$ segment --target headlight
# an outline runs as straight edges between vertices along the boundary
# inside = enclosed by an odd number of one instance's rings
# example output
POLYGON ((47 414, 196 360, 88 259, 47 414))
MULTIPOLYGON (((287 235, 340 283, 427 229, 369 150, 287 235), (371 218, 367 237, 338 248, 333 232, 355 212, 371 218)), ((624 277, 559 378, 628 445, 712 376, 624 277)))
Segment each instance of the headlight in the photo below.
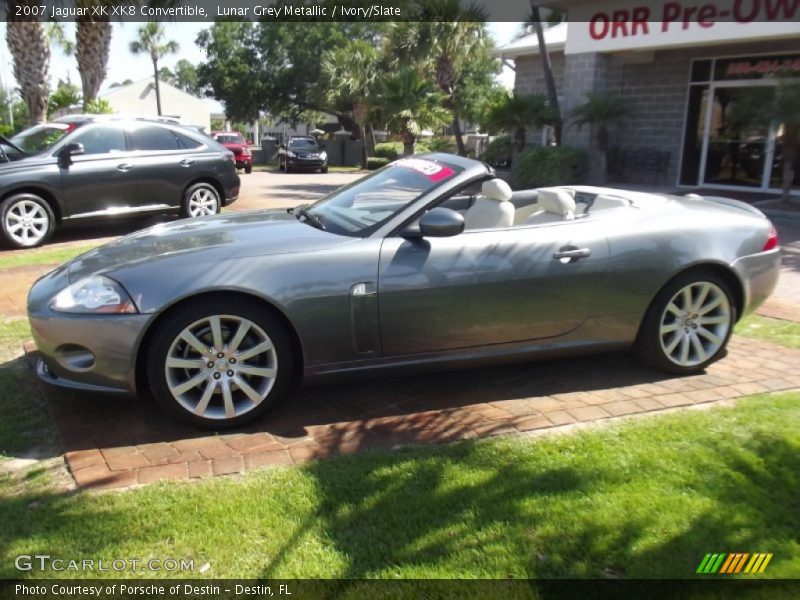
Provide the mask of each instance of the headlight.
POLYGON ((287 151, 287 156, 292 158, 296 157, 296 154, 292 151, 287 151))
POLYGON ((50 304, 50 308, 54 311, 76 313, 98 313, 105 314, 134 313, 138 312, 130 297, 120 284, 104 276, 90 276, 79 281, 64 289, 54 297, 50 304))
POLYGON ((326 151, 322 151, 319 155, 319 158, 323 160, 327 160, 327 155, 326 151))

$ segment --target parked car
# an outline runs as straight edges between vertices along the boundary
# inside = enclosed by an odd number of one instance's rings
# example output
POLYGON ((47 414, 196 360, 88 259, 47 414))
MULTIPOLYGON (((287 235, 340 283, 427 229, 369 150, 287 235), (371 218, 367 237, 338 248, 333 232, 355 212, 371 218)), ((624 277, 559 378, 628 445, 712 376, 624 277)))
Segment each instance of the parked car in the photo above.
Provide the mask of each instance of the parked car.
POLYGON ((288 140, 286 144, 279 147, 278 154, 278 167, 288 173, 293 170, 318 170, 322 173, 328 173, 328 159, 327 152, 321 148, 317 141, 311 137, 293 137, 288 140))
POLYGON ((106 119, 74 126, 56 122, 34 126, 9 139, 0 138, 0 180, 0 240, 15 248, 35 247, 47 242, 56 227, 66 223, 153 213, 178 212, 186 218, 215 214, 238 198, 240 181, 235 171, 233 154, 206 136, 174 125, 141 120, 106 119))
POLYGON ((756 309, 774 291, 781 263, 775 229, 760 211, 736 200, 625 192, 608 188, 569 186, 512 192, 484 162, 437 152, 395 162, 307 206, 236 214, 157 226, 88 252, 43 277, 31 289, 28 301, 29 322, 40 353, 37 372, 45 382, 86 391, 144 393, 149 389, 170 412, 196 425, 218 428, 238 425, 257 417, 286 392, 295 375, 309 382, 359 372, 378 373, 390 368, 416 369, 559 357, 632 348, 648 364, 676 375, 697 373, 722 356, 736 320, 756 309))
POLYGON ((253 164, 252 154, 247 141, 244 138, 240 132, 225 132, 217 131, 211 133, 211 137, 216 141, 234 153, 237 169, 243 169, 248 174, 252 172, 253 164))

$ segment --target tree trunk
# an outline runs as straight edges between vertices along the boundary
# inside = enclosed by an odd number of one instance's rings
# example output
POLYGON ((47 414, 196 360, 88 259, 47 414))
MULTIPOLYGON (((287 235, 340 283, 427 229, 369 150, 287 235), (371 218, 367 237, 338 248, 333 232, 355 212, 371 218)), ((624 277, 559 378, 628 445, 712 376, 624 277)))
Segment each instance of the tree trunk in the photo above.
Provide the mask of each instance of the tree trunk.
POLYGON ((463 138, 463 134, 461 130, 461 126, 459 112, 458 110, 453 110, 453 120, 452 125, 457 146, 458 154, 461 156, 466 156, 467 152, 465 144, 463 138))
POLYGON ((782 198, 784 202, 800 204, 800 200, 793 199, 791 195, 791 191, 795 175, 794 164, 797 154, 798 148, 798 141, 786 131, 781 145, 782 159, 782 198))
POLYGON ((598 149, 597 166, 597 183, 604 186, 607 182, 607 157, 609 142, 609 132, 605 127, 601 126, 597 128, 596 136, 598 149))
POLYGON ((106 76, 106 69, 108 60, 113 29, 110 21, 95 21, 91 20, 77 20, 76 25, 76 40, 75 53, 82 84, 83 102, 84 107, 95 99, 106 76))
POLYGON ((375 137, 373 124, 370 122, 368 122, 365 127, 365 141, 367 145, 368 155, 373 155, 375 150, 375 137))
POLYGON ((158 68, 156 59, 153 60, 154 70, 154 79, 156 96, 157 108, 157 112, 158 116, 162 116, 162 111, 160 94, 159 77, 158 68))
POLYGON ((540 58, 545 79, 549 105, 554 109, 556 116, 556 120, 553 126, 556 145, 561 145, 563 125, 552 69, 548 51, 545 43, 540 14, 538 6, 534 4, 534 0, 530 0, 531 14, 532 22, 537 36, 540 58))
POLYGON ((512 146, 512 159, 519 155, 524 149, 526 141, 526 129, 523 127, 517 127, 514 132, 514 138, 512 146))
MULTIPOLYGON (((24 22, 9 20, 6 27, 7 31, 7 41, 13 62, 13 72, 19 86, 21 96, 26 103, 29 111, 29 119, 31 124, 43 122, 46 118, 48 95, 48 84, 47 79, 50 57, 50 52, 45 29, 42 22, 36 21, 24 22)), ((8 2, 7 7, 7 18, 13 18, 15 2, 8 2)))
POLYGON ((402 134, 404 151, 404 156, 408 156, 413 155, 415 150, 415 146, 416 136, 406 129, 402 134))

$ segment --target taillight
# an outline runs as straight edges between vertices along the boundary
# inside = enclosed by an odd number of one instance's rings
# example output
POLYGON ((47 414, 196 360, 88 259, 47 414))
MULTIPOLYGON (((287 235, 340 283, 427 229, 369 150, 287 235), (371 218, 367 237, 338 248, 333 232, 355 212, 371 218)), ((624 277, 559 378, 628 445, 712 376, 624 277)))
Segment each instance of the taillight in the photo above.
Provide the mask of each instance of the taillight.
POLYGON ((767 240, 762 250, 763 251, 768 251, 777 248, 779 244, 778 235, 776 229, 773 224, 770 230, 767 240))

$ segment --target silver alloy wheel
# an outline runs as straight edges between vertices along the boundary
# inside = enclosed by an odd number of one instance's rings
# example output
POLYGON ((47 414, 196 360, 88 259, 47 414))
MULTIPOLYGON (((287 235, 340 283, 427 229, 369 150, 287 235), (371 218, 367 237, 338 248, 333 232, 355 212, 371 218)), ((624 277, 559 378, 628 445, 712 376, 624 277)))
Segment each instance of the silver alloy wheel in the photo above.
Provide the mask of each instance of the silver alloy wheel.
POLYGON ((250 412, 265 400, 274 385, 278 370, 277 354, 271 339, 264 330, 252 321, 233 315, 214 315, 196 321, 181 331, 172 342, 164 365, 167 385, 172 395, 185 410, 198 416, 218 420, 231 419, 250 412))
POLYGON ((16 242, 22 246, 33 246, 39 243, 46 235, 50 224, 46 209, 35 201, 22 199, 16 202, 10 206, 5 216, 4 228, 8 235, 16 242))
POLYGON ((218 196, 211 189, 204 187, 200 187, 193 192, 189 198, 188 205, 188 212, 191 217, 197 217, 213 215, 217 214, 219 201, 218 196))
POLYGON ((675 364, 682 367, 691 367, 704 363, 716 354, 724 344, 728 336, 731 325, 732 316, 730 302, 723 289, 714 283, 701 281, 688 284, 676 293, 667 305, 662 315, 659 328, 659 334, 661 347, 666 357, 675 364))

